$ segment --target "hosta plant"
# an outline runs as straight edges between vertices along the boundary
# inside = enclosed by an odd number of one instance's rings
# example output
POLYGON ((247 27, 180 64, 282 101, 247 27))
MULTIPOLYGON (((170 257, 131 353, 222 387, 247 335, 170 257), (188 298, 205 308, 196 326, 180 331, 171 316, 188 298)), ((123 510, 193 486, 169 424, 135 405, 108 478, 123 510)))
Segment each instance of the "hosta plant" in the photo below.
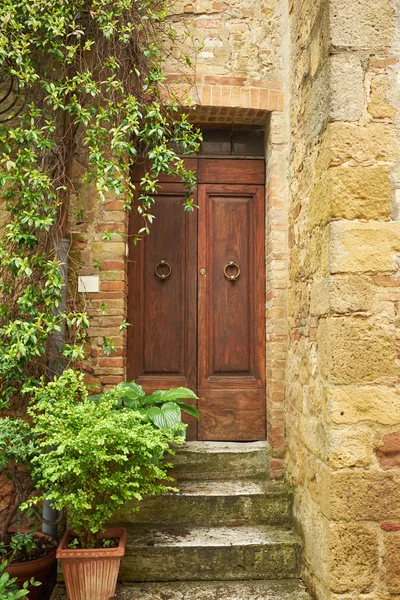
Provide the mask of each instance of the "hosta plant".
MULTIPOLYGON (((183 401, 189 399, 196 400, 197 397, 194 392, 187 388, 182 387, 163 390, 158 390, 147 396, 142 387, 133 381, 130 382, 123 382, 115 387, 111 392, 107 392, 107 395, 115 399, 115 406, 119 409, 126 409, 139 412, 144 417, 146 421, 152 423, 156 428, 163 429, 167 429, 173 427, 177 427, 176 431, 180 434, 185 432, 185 428, 182 421, 182 411, 196 418, 200 418, 197 408, 193 405, 183 401)), ((101 395, 95 395, 90 397, 95 401, 103 396, 101 395)))

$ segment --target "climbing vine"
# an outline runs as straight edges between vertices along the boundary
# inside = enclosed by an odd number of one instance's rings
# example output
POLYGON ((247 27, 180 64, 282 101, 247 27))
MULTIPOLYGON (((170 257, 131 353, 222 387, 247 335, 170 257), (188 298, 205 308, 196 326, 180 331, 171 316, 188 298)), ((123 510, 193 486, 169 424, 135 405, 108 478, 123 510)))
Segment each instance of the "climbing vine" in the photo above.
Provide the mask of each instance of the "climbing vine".
POLYGON ((159 172, 165 172, 178 176, 184 181, 187 191, 184 209, 193 210, 191 195, 195 182, 193 176, 177 153, 195 153, 200 136, 192 127, 177 103, 163 101, 165 81, 162 71, 166 50, 165 40, 175 40, 177 34, 169 24, 167 7, 162 0, 3 0, 0 6, 0 208, 4 210, 5 222, 0 241, 0 407, 8 407, 12 398, 27 396, 38 378, 49 369, 47 357, 50 339, 66 324, 68 335, 58 358, 65 366, 83 358, 85 329, 90 325, 87 315, 71 307, 60 311, 63 284, 59 251, 60 241, 66 233, 71 187, 71 167, 75 154, 85 152, 87 159, 86 182, 95 186, 102 201, 113 194, 122 198, 127 209, 137 210, 142 218, 142 225, 135 235, 135 242, 148 233, 153 218, 151 212, 159 172), (146 161, 146 171, 138 191, 129 179, 130 164, 140 156, 146 161))

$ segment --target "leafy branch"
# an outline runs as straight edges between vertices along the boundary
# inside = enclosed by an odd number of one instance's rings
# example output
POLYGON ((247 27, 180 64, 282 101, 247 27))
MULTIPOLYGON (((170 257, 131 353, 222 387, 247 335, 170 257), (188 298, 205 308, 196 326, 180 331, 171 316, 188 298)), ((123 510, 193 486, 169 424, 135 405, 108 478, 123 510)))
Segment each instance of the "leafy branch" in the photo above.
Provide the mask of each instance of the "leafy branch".
POLYGON ((21 395, 29 395, 42 374, 52 375, 48 370, 49 339, 67 325, 66 345, 58 358, 64 367, 84 358, 83 342, 89 319, 70 306, 61 311, 63 279, 61 275, 60 240, 66 236, 74 158, 85 154, 87 165, 84 181, 93 185, 102 201, 114 196, 122 197, 126 209, 138 210, 143 222, 134 238, 135 243, 149 233, 153 218, 151 211, 158 188, 158 175, 164 172, 180 177, 186 186, 185 210, 193 210, 192 193, 196 179, 174 149, 178 147, 182 153, 196 153, 199 136, 177 104, 164 102, 165 78, 162 71, 166 50, 162 40, 176 40, 176 33, 168 23, 168 8, 163 0, 67 0, 3 0, 0 7, 0 91, 5 87, 8 112, 0 121, 0 196, 7 215, 0 243, 0 404, 4 408, 21 395), (139 160, 147 166, 137 190, 129 177, 131 162, 139 160))

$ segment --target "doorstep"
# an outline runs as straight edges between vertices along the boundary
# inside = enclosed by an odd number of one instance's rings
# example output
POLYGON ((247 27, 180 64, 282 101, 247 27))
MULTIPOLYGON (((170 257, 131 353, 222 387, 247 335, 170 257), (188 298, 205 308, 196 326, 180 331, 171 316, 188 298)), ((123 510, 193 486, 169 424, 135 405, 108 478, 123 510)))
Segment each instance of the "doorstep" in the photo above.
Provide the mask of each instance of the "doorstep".
MULTIPOLYGON (((303 583, 297 579, 292 580, 266 581, 200 582, 141 583, 133 584, 118 584, 115 600, 312 600, 303 583)), ((65 586, 58 583, 50 600, 67 600, 65 586)))

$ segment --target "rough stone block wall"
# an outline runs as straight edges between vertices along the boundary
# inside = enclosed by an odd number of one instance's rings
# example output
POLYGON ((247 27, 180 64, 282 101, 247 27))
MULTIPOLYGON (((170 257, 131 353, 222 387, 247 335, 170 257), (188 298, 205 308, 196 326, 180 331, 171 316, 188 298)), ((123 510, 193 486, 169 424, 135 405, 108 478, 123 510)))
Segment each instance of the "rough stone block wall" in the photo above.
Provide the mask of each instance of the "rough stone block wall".
MULTIPOLYGON (((172 6, 174 26, 183 38, 188 33, 185 43, 185 50, 192 58, 196 74, 218 77, 227 75, 264 80, 281 80, 283 61, 281 49, 281 17, 283 4, 281 0, 231 0, 227 1, 215 0, 180 0, 172 6)), ((170 72, 175 72, 173 57, 179 56, 180 47, 175 45, 171 49, 171 59, 167 67, 170 72)))
POLYGON ((289 351, 286 381, 287 427, 289 470, 296 489, 295 515, 305 538, 305 576, 319 599, 355 600, 400 598, 400 493, 400 471, 399 300, 400 228, 398 204, 400 180, 398 162, 399 121, 399 16, 390 0, 330 0, 291 1, 292 53, 292 131, 290 237, 289 351))

